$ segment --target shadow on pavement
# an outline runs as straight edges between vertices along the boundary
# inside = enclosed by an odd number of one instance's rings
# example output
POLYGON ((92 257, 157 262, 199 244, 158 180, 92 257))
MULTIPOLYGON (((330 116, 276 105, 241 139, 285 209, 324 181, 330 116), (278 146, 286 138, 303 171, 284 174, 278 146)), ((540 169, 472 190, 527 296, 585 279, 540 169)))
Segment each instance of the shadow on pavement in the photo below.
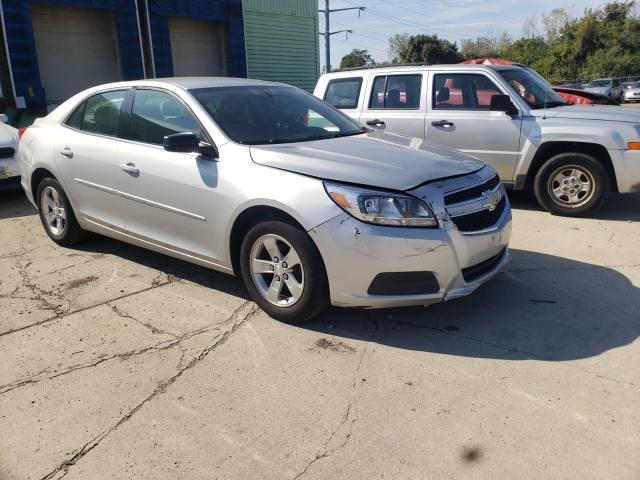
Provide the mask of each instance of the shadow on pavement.
POLYGON ((22 188, 19 184, 13 184, 9 185, 4 185, 0 186, 0 220, 5 219, 29 216, 37 213, 34 207, 29 202, 26 197, 22 188))
POLYGON ((612 269, 543 254, 520 250, 511 250, 512 262, 496 277, 468 297, 427 307, 381 310, 333 309, 307 324, 298 326, 335 336, 369 341, 397 348, 470 357, 518 360, 536 359, 550 361, 562 361, 592 357, 632 342, 640 335, 640 290, 624 275, 612 269))
MULTIPOLYGON (((623 221, 640 221, 640 192, 635 193, 617 194, 610 194, 605 205, 588 218, 592 218, 598 220, 623 221)), ((508 195, 512 208, 516 209, 534 211, 544 211, 537 202, 533 192, 525 191, 509 191, 508 195)))

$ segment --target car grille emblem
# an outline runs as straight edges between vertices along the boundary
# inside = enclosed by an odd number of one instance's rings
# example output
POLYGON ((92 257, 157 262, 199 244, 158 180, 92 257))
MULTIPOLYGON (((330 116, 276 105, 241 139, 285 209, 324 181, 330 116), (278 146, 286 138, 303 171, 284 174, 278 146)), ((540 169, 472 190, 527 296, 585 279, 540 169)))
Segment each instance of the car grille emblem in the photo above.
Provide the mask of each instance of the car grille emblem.
POLYGON ((487 190, 482 193, 482 196, 484 200, 484 204, 490 212, 497 208, 498 200, 498 196, 496 193, 494 196, 490 190, 487 190))

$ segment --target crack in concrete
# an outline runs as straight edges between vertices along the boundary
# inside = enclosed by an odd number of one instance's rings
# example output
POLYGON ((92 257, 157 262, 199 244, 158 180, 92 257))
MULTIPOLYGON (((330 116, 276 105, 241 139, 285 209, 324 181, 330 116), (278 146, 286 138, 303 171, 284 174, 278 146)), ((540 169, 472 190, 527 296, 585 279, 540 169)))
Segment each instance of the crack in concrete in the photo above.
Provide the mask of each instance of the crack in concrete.
POLYGON ((130 319, 142 326, 149 329, 153 334, 164 334, 172 337, 178 339, 179 335, 154 326, 147 322, 143 322, 132 316, 128 313, 122 310, 115 305, 114 306, 110 301, 105 304, 110 307, 115 314, 122 318, 130 319))
POLYGON ((228 325, 231 327, 218 336, 213 343, 204 349, 196 356, 173 375, 158 385, 153 392, 121 418, 117 423, 107 430, 97 435, 91 440, 82 446, 79 451, 70 457, 64 460, 56 467, 42 478, 42 480, 49 480, 60 474, 62 475, 56 478, 62 478, 68 473, 69 469, 95 448, 107 437, 130 419, 147 404, 162 394, 186 372, 192 368, 214 351, 220 346, 227 342, 231 335, 246 323, 257 312, 257 307, 249 301, 246 301, 231 314, 221 325, 228 325))

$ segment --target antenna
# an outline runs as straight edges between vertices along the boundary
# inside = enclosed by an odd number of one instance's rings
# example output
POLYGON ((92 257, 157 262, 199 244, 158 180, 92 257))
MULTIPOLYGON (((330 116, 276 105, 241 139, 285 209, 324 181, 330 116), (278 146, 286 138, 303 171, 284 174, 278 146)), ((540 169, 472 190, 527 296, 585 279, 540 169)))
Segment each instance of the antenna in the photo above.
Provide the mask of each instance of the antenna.
POLYGON ((546 113, 547 103, 548 91, 549 90, 545 89, 545 97, 544 104, 543 119, 546 119, 546 113))

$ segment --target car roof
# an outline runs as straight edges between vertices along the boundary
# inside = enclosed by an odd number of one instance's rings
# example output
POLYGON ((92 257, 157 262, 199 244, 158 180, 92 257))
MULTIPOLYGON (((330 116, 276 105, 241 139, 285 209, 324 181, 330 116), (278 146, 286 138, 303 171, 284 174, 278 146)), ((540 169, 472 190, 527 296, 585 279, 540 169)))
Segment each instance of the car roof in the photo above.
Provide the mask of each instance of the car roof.
POLYGON ((124 81, 105 84, 94 87, 89 90, 98 90, 122 87, 162 87, 171 86, 186 90, 202 88, 240 86, 254 86, 258 85, 269 86, 285 85, 280 83, 242 78, 226 77, 167 77, 160 78, 141 80, 124 81))

